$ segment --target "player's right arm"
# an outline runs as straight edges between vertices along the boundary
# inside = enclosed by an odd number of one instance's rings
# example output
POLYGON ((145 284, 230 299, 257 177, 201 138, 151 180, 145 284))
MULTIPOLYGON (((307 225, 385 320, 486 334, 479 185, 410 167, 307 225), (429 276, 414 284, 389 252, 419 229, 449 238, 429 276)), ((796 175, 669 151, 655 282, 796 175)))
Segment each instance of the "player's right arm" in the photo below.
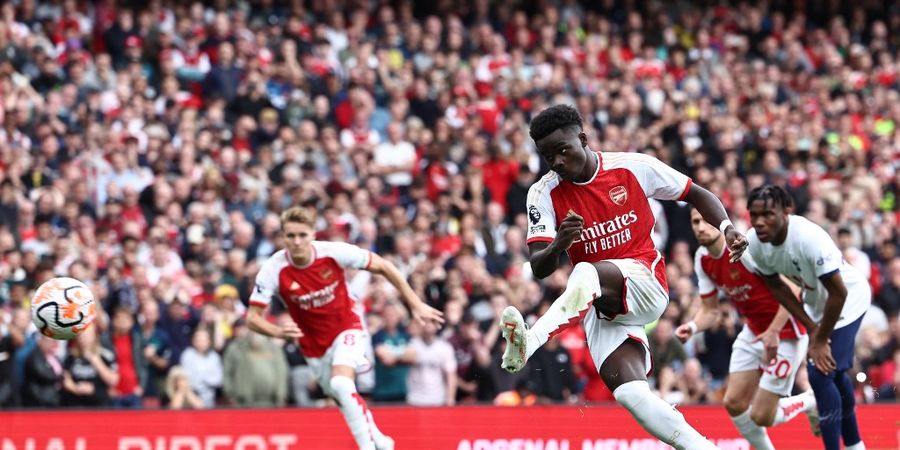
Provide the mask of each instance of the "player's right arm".
POLYGON ((301 337, 303 334, 297 325, 292 321, 288 322, 284 325, 280 326, 270 322, 264 317, 265 308, 261 306, 251 304, 248 310, 246 321, 249 329, 255 332, 263 334, 272 337, 287 339, 295 339, 301 337))
POLYGON ((568 250, 581 233, 584 221, 582 217, 571 210, 558 226, 553 204, 550 195, 552 180, 544 178, 530 188, 527 197, 528 222, 527 240, 530 256, 529 260, 533 275, 538 278, 543 279, 550 275, 558 268, 561 255, 568 250))
POLYGON ((560 225, 555 238, 551 242, 541 241, 535 241, 528 244, 530 255, 530 262, 534 276, 542 279, 550 275, 558 268, 560 256, 570 247, 580 234, 583 228, 583 218, 575 212, 570 210, 568 214, 560 225))
POLYGON ((681 342, 685 342, 695 333, 709 329, 715 322, 718 318, 719 314, 718 308, 719 304, 718 294, 718 288, 706 273, 701 264, 701 252, 699 249, 695 257, 695 272, 698 278, 698 287, 701 294, 701 307, 690 322, 680 325, 675 332, 676 336, 681 342))
POLYGON ((696 333, 709 329, 715 322, 718 318, 719 314, 718 308, 719 304, 718 296, 718 292, 715 291, 707 295, 701 296, 701 307, 690 322, 680 325, 675 332, 677 338, 683 343, 696 333))
POLYGON ((815 324, 804 310, 802 304, 798 302, 796 297, 791 289, 778 273, 768 274, 762 272, 758 272, 761 276, 772 294, 787 311, 804 325, 807 329, 811 329, 815 328, 815 324))
POLYGON ((302 336, 302 332, 293 320, 289 321, 284 325, 280 326, 269 322, 265 317, 265 311, 278 287, 278 272, 272 268, 271 259, 264 263, 257 275, 254 290, 250 297, 249 306, 246 318, 246 322, 250 330, 272 337, 287 339, 295 339, 302 336))

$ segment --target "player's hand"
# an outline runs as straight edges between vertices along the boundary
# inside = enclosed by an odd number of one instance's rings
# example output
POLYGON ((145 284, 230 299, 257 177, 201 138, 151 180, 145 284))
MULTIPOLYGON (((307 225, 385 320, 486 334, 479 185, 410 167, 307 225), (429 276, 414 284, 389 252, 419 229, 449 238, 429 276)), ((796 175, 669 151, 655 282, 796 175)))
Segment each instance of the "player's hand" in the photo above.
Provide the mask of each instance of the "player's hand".
POLYGON ((808 349, 808 361, 815 366, 818 370, 824 374, 828 374, 836 369, 836 362, 833 358, 829 341, 819 342, 815 340, 812 340, 808 349))
POLYGON ((561 250, 568 250, 572 244, 580 235, 583 228, 584 221, 583 217, 579 215, 570 209, 558 228, 556 237, 554 243, 559 246, 561 250))
POLYGON ((777 354, 777 351, 780 341, 777 331, 767 330, 755 337, 753 342, 762 342, 765 350, 765 360, 767 364, 776 358, 777 354))
POLYGON ((748 242, 745 236, 736 230, 735 230, 733 226, 726 229, 726 233, 725 236, 727 245, 730 252, 730 262, 733 263, 741 259, 742 255, 748 246, 748 242))
POLYGON ((443 324, 444 322, 443 314, 441 311, 434 308, 421 301, 420 301, 411 308, 412 316, 413 318, 423 325, 427 322, 433 322, 438 325, 443 324))
POLYGON ((303 336, 303 334, 299 327, 292 321, 287 321, 279 326, 279 335, 275 337, 277 337, 288 340, 291 339, 295 339, 299 338, 303 336))
POLYGON ((682 324, 676 328, 675 332, 675 336, 678 338, 681 343, 684 343, 693 336, 693 329, 687 324, 682 324))

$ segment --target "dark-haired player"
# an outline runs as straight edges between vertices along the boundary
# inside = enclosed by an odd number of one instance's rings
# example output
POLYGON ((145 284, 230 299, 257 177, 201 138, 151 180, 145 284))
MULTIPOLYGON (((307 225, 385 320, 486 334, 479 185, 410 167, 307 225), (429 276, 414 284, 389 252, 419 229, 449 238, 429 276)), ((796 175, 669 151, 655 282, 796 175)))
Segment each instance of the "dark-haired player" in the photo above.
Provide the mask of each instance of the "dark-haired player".
MULTIPOLYGON (((696 333, 710 328, 718 317, 719 293, 724 293, 745 320, 745 325, 734 343, 729 366, 729 375, 724 400, 724 404, 736 427, 756 450, 775 450, 765 428, 786 422, 803 412, 815 412, 816 404, 812 391, 789 397, 799 368, 806 354, 808 339, 805 328, 793 319, 784 307, 780 306, 757 271, 756 264, 750 254, 744 254, 740 261, 730 262, 725 252, 724 238, 720 232, 704 221, 696 210, 691 210, 692 230, 700 246, 695 255, 695 272, 699 282, 702 304, 693 320, 676 328, 676 336, 683 342, 696 333)), ((795 296, 793 302, 800 304, 795 296)))
POLYGON ((564 292, 529 330, 520 312, 511 306, 503 311, 500 325, 507 343, 502 366, 512 372, 521 370, 530 356, 553 335, 567 326, 581 322, 585 329, 591 354, 602 378, 617 399, 649 433, 678 449, 704 450, 716 447, 688 424, 679 412, 651 392, 646 376, 652 365, 644 326, 658 319, 668 303, 668 292, 663 257, 654 247, 651 236, 655 221, 647 198, 684 200, 694 205, 705 219, 723 231, 733 259, 737 260, 746 248, 747 241, 731 224, 718 198, 657 159, 641 154, 595 152, 588 148, 580 114, 571 106, 557 105, 544 110, 531 121, 530 132, 538 151, 553 170, 530 188, 527 199, 529 214, 528 244, 532 271, 539 278, 547 277, 557 269, 564 251, 575 265, 564 292))
POLYGON ((809 330, 808 366, 809 380, 816 398, 822 436, 826 450, 839 450, 842 437, 846 449, 854 450, 864 449, 856 420, 853 384, 846 372, 853 364, 855 337, 863 317, 871 302, 871 290, 863 275, 845 261, 840 250, 825 230, 802 216, 791 215, 793 202, 786 190, 779 186, 765 185, 752 190, 748 198, 748 208, 753 229, 748 235, 750 253, 770 290, 784 307, 809 330), (786 276, 802 288, 803 306, 796 302, 790 290, 778 274, 786 276))

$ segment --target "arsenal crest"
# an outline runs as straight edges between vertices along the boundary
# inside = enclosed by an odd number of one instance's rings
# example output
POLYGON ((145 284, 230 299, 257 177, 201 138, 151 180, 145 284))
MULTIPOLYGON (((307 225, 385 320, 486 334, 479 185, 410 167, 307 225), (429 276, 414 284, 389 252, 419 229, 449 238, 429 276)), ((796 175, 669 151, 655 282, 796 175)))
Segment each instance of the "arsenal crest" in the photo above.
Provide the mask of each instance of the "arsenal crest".
POLYGON ((331 268, 326 268, 320 272, 320 276, 325 280, 329 279, 333 276, 333 272, 331 268))
POLYGON ((624 186, 619 185, 611 189, 609 193, 611 199, 616 205, 622 206, 626 203, 628 194, 624 186))

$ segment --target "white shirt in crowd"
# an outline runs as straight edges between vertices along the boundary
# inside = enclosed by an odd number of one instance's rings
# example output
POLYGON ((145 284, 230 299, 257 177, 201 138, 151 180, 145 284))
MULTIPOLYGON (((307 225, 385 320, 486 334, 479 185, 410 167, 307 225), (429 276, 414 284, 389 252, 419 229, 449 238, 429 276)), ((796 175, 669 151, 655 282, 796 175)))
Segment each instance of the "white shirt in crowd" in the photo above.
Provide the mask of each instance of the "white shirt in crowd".
MULTIPOLYGON (((416 157, 415 147, 410 143, 405 141, 401 141, 394 143, 389 141, 377 145, 374 150, 374 164, 380 166, 411 166, 415 163, 416 157)), ((411 185, 413 179, 411 170, 399 170, 388 173, 385 177, 386 183, 392 186, 407 186, 411 185)))
POLYGON ((408 375, 407 403, 414 406, 438 406, 445 405, 447 400, 447 374, 457 371, 456 357, 452 346, 444 339, 437 337, 429 344, 425 343, 420 337, 415 337, 409 343, 416 356, 416 361, 410 368, 408 375))

